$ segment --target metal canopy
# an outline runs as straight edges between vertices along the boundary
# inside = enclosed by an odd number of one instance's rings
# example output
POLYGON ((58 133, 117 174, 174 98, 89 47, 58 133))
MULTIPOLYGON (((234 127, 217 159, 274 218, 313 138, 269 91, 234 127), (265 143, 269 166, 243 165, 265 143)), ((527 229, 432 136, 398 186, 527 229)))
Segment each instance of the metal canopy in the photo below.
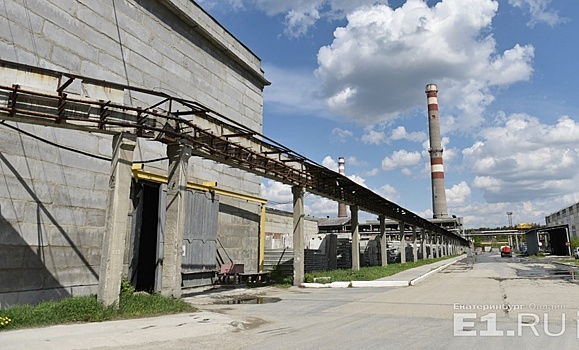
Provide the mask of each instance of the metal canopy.
POLYGON ((128 133, 139 137, 153 139, 166 144, 179 142, 191 145, 193 154, 289 185, 304 187, 306 191, 334 200, 356 206, 361 210, 386 217, 458 240, 464 246, 469 242, 461 236, 447 230, 386 199, 340 174, 324 167, 255 131, 204 106, 197 102, 171 96, 165 93, 122 85, 56 71, 9 62, 0 60, 0 67, 3 73, 0 82, 5 82, 14 76, 11 84, 0 84, 0 118, 5 120, 109 134, 128 133), (109 98, 86 98, 68 88, 75 83, 90 87, 96 96, 109 98), (137 96, 131 105, 123 103, 126 95, 137 96))

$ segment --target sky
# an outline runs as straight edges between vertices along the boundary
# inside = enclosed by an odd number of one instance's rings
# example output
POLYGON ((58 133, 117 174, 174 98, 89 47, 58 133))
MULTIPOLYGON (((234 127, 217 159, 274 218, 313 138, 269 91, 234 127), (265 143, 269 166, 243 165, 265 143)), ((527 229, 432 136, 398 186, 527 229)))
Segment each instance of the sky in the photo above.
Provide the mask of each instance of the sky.
MULTIPOLYGON (((427 111, 425 85, 437 83, 442 139, 448 214, 463 217, 465 228, 509 226, 509 211, 513 224, 526 223, 545 224, 545 216, 579 202, 579 105, 579 71, 577 61, 579 54, 579 0, 389 0, 197 0, 202 7, 262 60, 262 67, 271 85, 264 89, 263 134, 317 163, 336 171, 339 156, 346 159, 346 176, 399 205, 425 218, 432 218, 432 208, 427 111)), ((262 194, 274 208, 291 211, 292 195, 289 186, 263 179, 262 194)), ((337 217, 337 203, 314 195, 306 195, 306 215, 337 217)), ((376 215, 360 212, 360 220, 375 220, 376 215)))

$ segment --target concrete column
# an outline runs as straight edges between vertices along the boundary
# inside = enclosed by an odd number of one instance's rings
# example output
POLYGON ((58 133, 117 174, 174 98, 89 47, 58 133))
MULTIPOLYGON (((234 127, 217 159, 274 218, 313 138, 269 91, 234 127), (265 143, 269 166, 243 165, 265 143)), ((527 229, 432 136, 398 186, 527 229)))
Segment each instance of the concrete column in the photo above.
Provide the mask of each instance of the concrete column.
POLYGON ((133 152, 136 145, 136 138, 123 134, 118 134, 113 137, 111 169, 109 180, 109 186, 107 202, 106 225, 104 232, 100 267, 98 293, 97 298, 99 302, 106 306, 114 305, 118 306, 127 231, 128 215, 131 208, 130 193, 132 172, 133 152))
POLYGON ((443 257, 447 255, 446 248, 445 249, 446 243, 446 237, 442 235, 441 236, 440 241, 441 257, 443 257))
POLYGON ((421 228, 421 243, 422 259, 426 259, 427 258, 426 241, 426 232, 424 228, 421 228))
POLYGON ((163 257, 163 263, 161 277, 161 294, 165 296, 172 296, 178 299, 181 295, 181 284, 182 280, 181 271, 183 247, 183 239, 187 206, 186 196, 187 192, 187 179, 188 161, 191 155, 191 147, 187 145, 179 143, 175 143, 167 145, 167 155, 169 159, 167 193, 166 204, 167 202, 164 234, 163 257))
POLYGON ((416 226, 414 226, 412 227, 413 235, 413 261, 416 262, 417 262, 418 258, 417 243, 417 235, 416 226))
POLYGON ((429 232, 427 237, 429 248, 428 258, 431 259, 433 258, 433 248, 434 250, 433 241, 433 232, 429 232))
POLYGON ((451 238, 447 238, 446 241, 446 254, 448 255, 452 255, 452 253, 450 249, 450 244, 451 246, 450 239, 451 238))
POLYGON ((388 264, 388 260, 387 251, 388 253, 387 245, 388 241, 386 236, 385 233, 385 218, 384 214, 379 216, 380 228, 381 246, 382 266, 387 266, 388 264))
POLYGON ((433 246, 433 258, 437 258, 439 257, 438 242, 438 233, 434 233, 433 241, 434 239, 433 246))
POLYGON ((360 240, 358 220, 358 206, 354 205, 350 205, 351 217, 352 241, 352 270, 358 271, 360 268, 360 243, 359 245, 360 240))
POLYGON ((400 238, 400 249, 401 263, 405 263, 406 261, 406 250, 405 231, 405 223, 402 221, 399 222, 400 238))
POLYGON ((335 234, 329 234, 327 235, 326 236, 326 255, 328 259, 328 270, 336 270, 337 268, 337 235, 335 234))
POLYGON ((293 202, 293 251, 294 255, 293 270, 293 285, 298 286, 304 282, 305 269, 304 264, 305 235, 304 230, 305 225, 304 220, 305 217, 304 212, 304 197, 305 191, 303 187, 299 186, 292 186, 293 202))
POLYGON ((516 245, 515 249, 518 253, 519 249, 519 242, 518 235, 515 235, 515 239, 516 245))

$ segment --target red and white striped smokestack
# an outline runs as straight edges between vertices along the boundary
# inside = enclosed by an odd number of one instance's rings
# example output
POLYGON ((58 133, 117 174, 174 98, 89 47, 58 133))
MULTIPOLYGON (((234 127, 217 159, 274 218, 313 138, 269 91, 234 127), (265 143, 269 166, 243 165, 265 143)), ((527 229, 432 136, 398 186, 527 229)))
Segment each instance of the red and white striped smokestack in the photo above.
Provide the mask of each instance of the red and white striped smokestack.
POLYGON ((433 217, 436 218, 448 217, 447 204, 446 199, 443 160, 443 151, 441 142, 440 127, 437 93, 437 84, 427 84, 425 91, 427 95, 430 147, 429 151, 430 155, 431 169, 432 192, 433 210, 433 217))
MULTIPOLYGON (((347 211, 347 206, 344 202, 339 202, 338 205, 338 217, 346 217, 348 216, 347 211)), ((344 175, 345 175, 345 161, 344 157, 339 157, 338 164, 338 170, 339 174, 344 175)))

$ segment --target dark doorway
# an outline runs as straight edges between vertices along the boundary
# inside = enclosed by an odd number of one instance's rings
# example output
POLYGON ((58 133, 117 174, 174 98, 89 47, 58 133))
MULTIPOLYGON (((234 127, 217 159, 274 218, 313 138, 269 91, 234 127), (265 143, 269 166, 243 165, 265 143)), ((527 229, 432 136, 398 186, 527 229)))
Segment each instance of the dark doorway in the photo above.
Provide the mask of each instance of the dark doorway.
POLYGON ((155 289, 155 280, 157 260, 158 230, 159 220, 158 216, 159 206, 159 185, 154 183, 135 183, 137 191, 134 219, 135 223, 133 237, 132 278, 132 284, 137 291, 153 292, 155 289))

